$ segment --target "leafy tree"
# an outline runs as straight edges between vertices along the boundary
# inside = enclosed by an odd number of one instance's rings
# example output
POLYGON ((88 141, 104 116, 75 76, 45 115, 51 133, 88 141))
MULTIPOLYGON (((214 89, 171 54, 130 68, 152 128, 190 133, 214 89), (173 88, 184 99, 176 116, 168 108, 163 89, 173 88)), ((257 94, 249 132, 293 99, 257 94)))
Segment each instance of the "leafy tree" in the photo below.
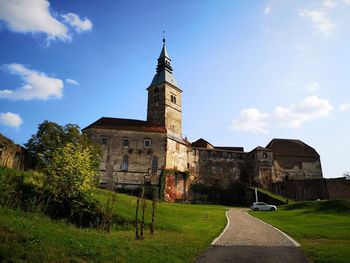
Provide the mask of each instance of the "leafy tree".
POLYGON ((92 147, 91 152, 94 158, 95 165, 98 165, 98 162, 100 154, 100 150, 97 145, 93 144, 86 135, 82 134, 78 125, 73 124, 69 124, 62 126, 56 123, 52 122, 46 120, 39 125, 37 133, 31 137, 25 145, 35 164, 35 168, 40 170, 44 170, 50 167, 54 152, 59 148, 61 148, 67 145, 67 143, 71 143, 75 145, 79 144, 85 147, 92 147))
POLYGON ((54 151, 50 162, 50 166, 46 170, 48 184, 47 187, 53 194, 61 199, 66 199, 71 200, 82 195, 88 196, 91 192, 92 188, 96 185, 96 172, 97 166, 94 160, 93 147, 80 144, 67 143, 66 145, 54 151))

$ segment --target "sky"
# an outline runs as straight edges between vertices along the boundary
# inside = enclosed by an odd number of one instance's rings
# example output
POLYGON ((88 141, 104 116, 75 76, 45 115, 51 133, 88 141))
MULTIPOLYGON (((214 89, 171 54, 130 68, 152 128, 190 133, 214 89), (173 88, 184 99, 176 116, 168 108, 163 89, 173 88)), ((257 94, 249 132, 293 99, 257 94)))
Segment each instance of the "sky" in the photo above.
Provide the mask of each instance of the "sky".
POLYGON ((46 119, 60 124, 74 123, 83 128, 102 117, 128 118, 146 120, 147 89, 155 73, 156 61, 161 51, 163 31, 177 82, 182 90, 183 134, 192 142, 202 137, 216 146, 243 146, 247 152, 258 146, 266 146, 272 138, 300 139, 316 149, 321 156, 324 177, 338 177, 350 169, 349 153, 350 139, 350 0, 241 1, 187 0, 172 1, 58 0, 0 0, 0 132, 20 145, 26 143, 32 134, 36 133, 38 125, 46 119))

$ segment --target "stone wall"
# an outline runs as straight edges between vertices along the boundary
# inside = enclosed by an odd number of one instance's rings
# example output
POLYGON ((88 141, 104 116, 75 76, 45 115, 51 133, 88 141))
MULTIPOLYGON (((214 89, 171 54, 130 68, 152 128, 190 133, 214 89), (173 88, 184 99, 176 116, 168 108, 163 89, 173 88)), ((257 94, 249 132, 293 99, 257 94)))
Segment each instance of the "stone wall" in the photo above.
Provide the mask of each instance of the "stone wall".
POLYGON ((12 140, 9 139, 1 134, 0 135, 0 166, 4 166, 9 168, 20 169, 24 169, 28 168, 29 165, 28 158, 25 148, 19 145, 14 144, 12 140))
POLYGON ((320 179, 323 177, 322 172, 320 158, 318 157, 289 156, 284 156, 276 155, 274 165, 275 168, 276 178, 275 182, 279 181, 290 180, 318 179, 320 179))
POLYGON ((327 188, 328 192, 329 199, 350 199, 350 180, 346 180, 345 176, 341 178, 330 179, 326 179, 327 188))
POLYGON ((246 167, 246 160, 247 156, 246 153, 240 152, 227 151, 214 149, 210 149, 194 148, 197 158, 197 163, 195 169, 195 176, 197 183, 202 183, 211 186, 215 184, 220 184, 223 188, 227 188, 233 183, 240 180, 241 176, 245 173, 246 167))
POLYGON ((101 146, 103 152, 103 156, 100 165, 100 172, 103 186, 110 188, 118 187, 123 188, 135 188, 144 183, 149 183, 153 185, 159 185, 159 177, 165 167, 166 138, 166 134, 162 133, 156 133, 137 131, 130 131, 106 129, 99 129, 93 128, 84 131, 90 138, 101 146), (152 173, 152 160, 155 156, 157 159, 157 172, 152 173), (124 169, 123 164, 123 160, 126 156, 128 160, 128 165, 127 169, 124 169), (123 141, 126 137, 130 140, 128 146, 123 145, 123 141), (150 147, 145 147, 144 140, 150 140, 151 144, 150 147), (101 143, 103 139, 105 143, 101 143))
POLYGON ((328 193, 326 180, 322 179, 306 179, 304 180, 296 180, 279 182, 275 183, 270 186, 270 190, 275 193, 284 196, 284 197, 298 201, 324 199, 328 199, 328 193))

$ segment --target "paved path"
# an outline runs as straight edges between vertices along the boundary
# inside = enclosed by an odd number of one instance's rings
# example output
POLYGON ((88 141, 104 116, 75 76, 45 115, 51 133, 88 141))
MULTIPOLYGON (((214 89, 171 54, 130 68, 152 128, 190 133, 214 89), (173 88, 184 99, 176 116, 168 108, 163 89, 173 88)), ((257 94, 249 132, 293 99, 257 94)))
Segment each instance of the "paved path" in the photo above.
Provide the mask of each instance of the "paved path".
POLYGON ((252 262, 272 263, 277 262, 290 263, 303 263, 307 262, 306 258, 296 242, 291 240, 278 230, 256 218, 247 214, 247 209, 233 208, 228 211, 229 225, 225 232, 216 240, 212 247, 206 250, 198 259, 195 263, 230 262, 238 263, 245 262, 252 262))

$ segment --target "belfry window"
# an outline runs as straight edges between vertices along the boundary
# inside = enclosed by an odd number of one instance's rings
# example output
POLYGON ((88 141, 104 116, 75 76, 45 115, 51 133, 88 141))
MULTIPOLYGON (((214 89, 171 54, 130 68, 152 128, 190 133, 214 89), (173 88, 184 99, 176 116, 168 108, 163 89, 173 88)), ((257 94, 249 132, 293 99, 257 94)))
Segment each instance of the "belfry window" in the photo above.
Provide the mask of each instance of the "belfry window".
POLYGON ((172 95, 171 96, 171 102, 175 104, 176 104, 176 96, 172 95))
POLYGON ((127 171, 128 169, 128 156, 126 155, 124 155, 122 162, 122 171, 127 171))
POLYGON ((153 100, 154 102, 159 101, 159 96, 160 98, 159 93, 159 89, 157 86, 154 91, 153 98, 153 100))
POLYGON ((152 174, 153 174, 157 173, 158 167, 158 158, 155 156, 153 156, 151 164, 151 170, 152 174))

